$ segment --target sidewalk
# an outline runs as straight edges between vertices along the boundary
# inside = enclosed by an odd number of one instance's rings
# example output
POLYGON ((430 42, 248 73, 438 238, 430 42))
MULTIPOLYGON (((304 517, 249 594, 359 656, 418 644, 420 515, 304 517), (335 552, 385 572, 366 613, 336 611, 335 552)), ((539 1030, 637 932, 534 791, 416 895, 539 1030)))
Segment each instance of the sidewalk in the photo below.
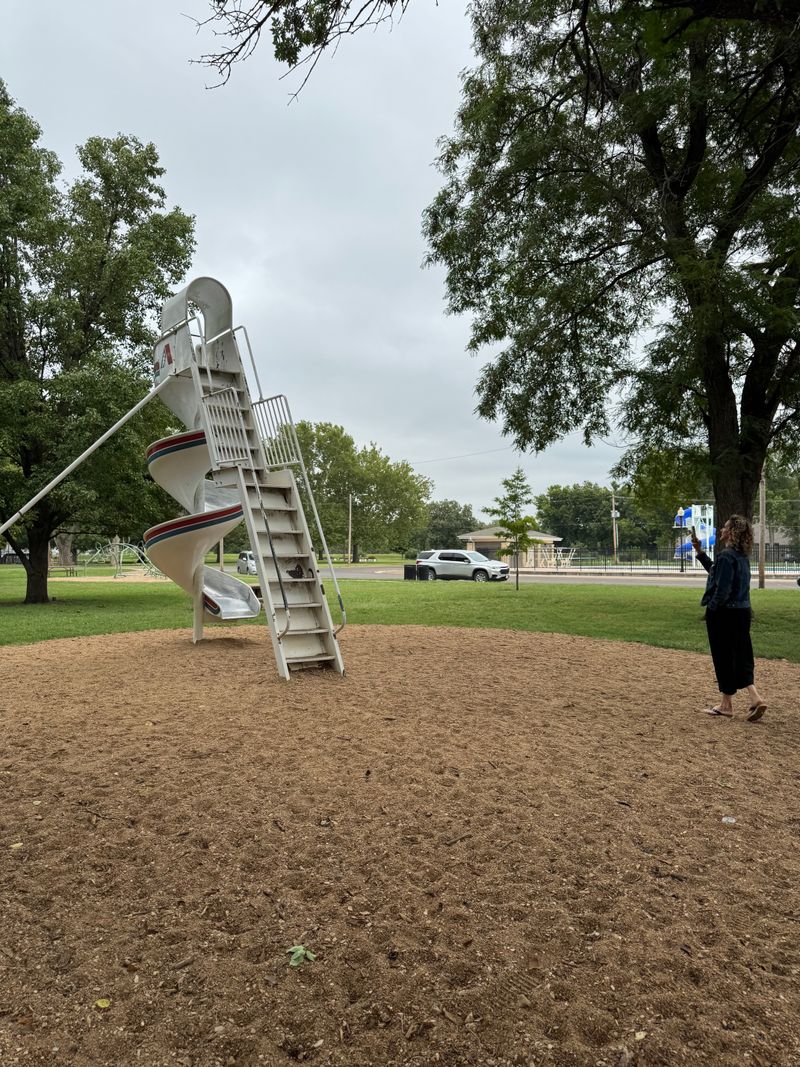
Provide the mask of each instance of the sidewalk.
MULTIPOLYGON (((673 580, 677 582, 696 580, 704 584, 707 577, 706 572, 701 568, 688 568, 683 572, 671 569, 647 568, 639 568, 622 565, 603 567, 587 567, 564 566, 553 568, 520 568, 519 574, 533 577, 582 576, 596 578, 608 577, 641 579, 647 577, 673 580)), ((800 568, 789 571, 773 572, 765 571, 765 581, 780 580, 800 583, 800 568)), ((759 578, 757 569, 751 569, 751 584, 757 584, 759 578)))

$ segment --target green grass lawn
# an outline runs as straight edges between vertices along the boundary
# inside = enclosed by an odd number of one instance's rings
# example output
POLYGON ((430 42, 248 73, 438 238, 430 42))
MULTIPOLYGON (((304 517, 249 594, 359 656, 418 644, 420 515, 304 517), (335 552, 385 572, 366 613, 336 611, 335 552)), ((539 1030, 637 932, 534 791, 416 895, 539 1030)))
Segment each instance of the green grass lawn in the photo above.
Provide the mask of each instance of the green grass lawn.
MULTIPOLYGON (((493 585, 459 582, 345 581, 340 582, 349 624, 411 624, 497 628, 571 634, 638 642, 655 646, 700 651, 707 650, 699 588, 611 585, 523 585, 517 592, 512 583, 493 585)), ((27 643, 61 637, 192 626, 190 598, 168 580, 139 584, 123 582, 82 582, 77 578, 51 583, 50 592, 56 602, 46 605, 23 605, 24 573, 20 566, 0 566, 0 644, 27 643)), ((751 593, 756 617, 752 634, 757 655, 800 662, 800 590, 764 589, 751 593)), ((339 609, 332 603, 335 620, 339 609)))
POLYGON ((55 602, 45 605, 24 605, 25 576, 21 566, 0 565, 0 644, 27 643, 56 638, 163 628, 192 626, 192 612, 190 600, 183 591, 168 580, 145 583, 116 582, 111 576, 107 582, 82 582, 80 577, 50 582, 49 591, 55 602))
MULTIPOLYGON (((670 648, 703 651, 707 648, 700 589, 623 585, 525 584, 516 592, 512 583, 481 585, 465 582, 410 582, 354 581, 341 583, 349 621, 379 624, 410 624, 499 628, 516 630, 561 633, 630 641, 670 648)), ((756 655, 800 662, 800 590, 764 590, 753 590, 751 598, 754 610, 753 637, 756 655)))

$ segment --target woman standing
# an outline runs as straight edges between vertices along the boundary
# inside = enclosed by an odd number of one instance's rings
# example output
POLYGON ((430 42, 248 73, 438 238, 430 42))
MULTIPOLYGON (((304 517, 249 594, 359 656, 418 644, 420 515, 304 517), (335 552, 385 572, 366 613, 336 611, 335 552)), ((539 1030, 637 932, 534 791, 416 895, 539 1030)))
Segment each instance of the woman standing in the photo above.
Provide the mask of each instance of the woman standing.
POLYGON ((751 620, 749 555, 753 544, 753 531, 750 522, 740 515, 732 515, 719 533, 718 539, 722 549, 713 563, 704 551, 693 527, 691 541, 699 561, 708 573, 707 585, 701 603, 706 609, 705 617, 712 660, 721 696, 720 704, 707 710, 710 715, 731 717, 733 713, 732 698, 739 689, 747 689, 750 700, 747 721, 753 722, 762 718, 767 707, 754 685, 754 660, 750 631, 751 620))

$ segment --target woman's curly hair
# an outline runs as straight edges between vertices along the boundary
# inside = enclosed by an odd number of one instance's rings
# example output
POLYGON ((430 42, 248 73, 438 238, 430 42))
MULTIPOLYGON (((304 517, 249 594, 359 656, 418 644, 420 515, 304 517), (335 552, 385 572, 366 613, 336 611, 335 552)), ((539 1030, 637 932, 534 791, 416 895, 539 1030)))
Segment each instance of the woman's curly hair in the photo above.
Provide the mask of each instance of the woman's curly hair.
POLYGON ((752 525, 748 519, 738 514, 734 514, 729 517, 730 534, 728 542, 729 546, 741 553, 749 556, 753 546, 754 540, 753 529, 752 525))

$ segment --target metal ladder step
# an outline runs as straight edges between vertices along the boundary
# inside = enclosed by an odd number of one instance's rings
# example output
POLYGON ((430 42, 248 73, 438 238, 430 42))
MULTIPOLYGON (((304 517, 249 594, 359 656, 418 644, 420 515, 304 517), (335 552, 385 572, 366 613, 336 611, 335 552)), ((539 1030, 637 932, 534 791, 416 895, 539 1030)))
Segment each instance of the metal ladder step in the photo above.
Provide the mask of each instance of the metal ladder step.
POLYGON ((254 507, 263 508, 266 513, 285 514, 297 514, 299 509, 285 501, 272 499, 266 499, 262 496, 259 502, 259 490, 255 487, 249 487, 248 494, 248 498, 254 507))
POLYGON ((304 636, 329 632, 327 627, 291 627, 284 636, 284 641, 287 637, 296 636, 304 636))
POLYGON ((300 656, 298 657, 286 656, 286 661, 290 666, 308 663, 308 664, 335 660, 335 656, 331 654, 322 654, 317 656, 300 656))
MULTIPOLYGON (((299 537, 303 536, 303 531, 295 529, 285 530, 275 530, 270 525, 270 532, 272 532, 273 538, 278 537, 299 537)), ((256 521, 259 528, 259 533, 267 534, 267 522, 263 520, 258 522, 258 517, 256 517, 256 521)))

